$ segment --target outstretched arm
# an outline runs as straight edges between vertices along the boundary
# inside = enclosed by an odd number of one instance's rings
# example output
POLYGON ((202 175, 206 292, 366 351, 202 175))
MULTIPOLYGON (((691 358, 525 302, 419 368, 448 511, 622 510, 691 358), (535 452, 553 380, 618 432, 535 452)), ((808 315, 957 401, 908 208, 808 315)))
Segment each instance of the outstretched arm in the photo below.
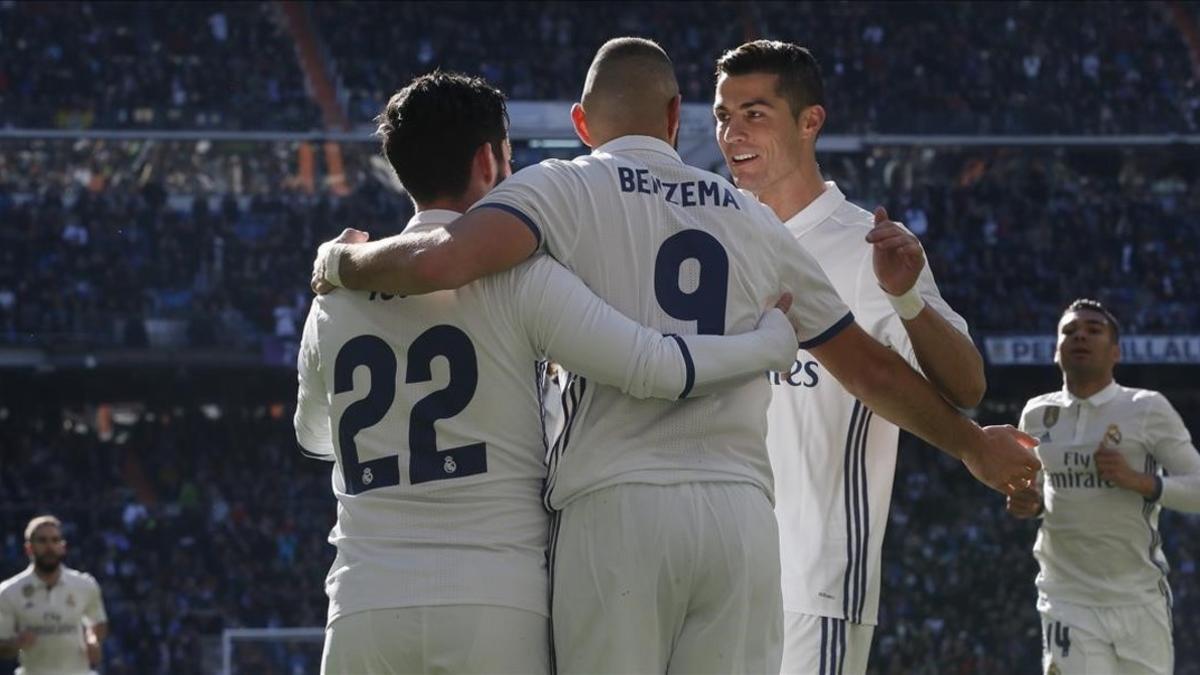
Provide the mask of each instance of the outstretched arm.
POLYGON ((932 386, 897 355, 873 339, 856 324, 850 324, 836 335, 809 351, 825 367, 857 398, 877 413, 962 461, 979 481, 998 491, 1010 494, 1029 485, 1041 465, 1031 449, 1037 444, 1035 439, 1009 426, 980 427, 951 407, 932 386))
POLYGON ((775 307, 767 310, 756 329, 743 334, 724 336, 706 335, 670 336, 637 324, 594 294, 579 278, 548 257, 533 261, 524 271, 516 291, 524 325, 530 328, 535 347, 571 371, 619 389, 632 396, 674 399, 705 394, 772 370, 784 369, 792 365, 797 345, 794 330, 782 311, 790 306, 790 296, 785 295, 775 307))

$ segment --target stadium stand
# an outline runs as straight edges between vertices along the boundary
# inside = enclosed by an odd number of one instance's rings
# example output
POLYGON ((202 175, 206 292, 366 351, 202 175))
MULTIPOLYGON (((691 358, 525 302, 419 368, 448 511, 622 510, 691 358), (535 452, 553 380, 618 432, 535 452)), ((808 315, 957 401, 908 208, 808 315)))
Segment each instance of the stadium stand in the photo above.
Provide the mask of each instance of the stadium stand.
POLYGON ((528 3, 510 2, 491 5, 483 17, 472 3, 441 3, 435 13, 420 3, 391 4, 355 2, 313 5, 323 36, 347 90, 351 117, 359 122, 373 117, 395 85, 436 66, 482 74, 516 99, 577 99, 581 77, 597 47, 612 35, 637 34, 658 40, 675 60, 685 100, 710 103, 714 61, 723 50, 757 36, 782 39, 810 46, 823 65, 829 104, 828 133, 1015 133, 1106 134, 1195 132, 1200 101, 1186 46, 1169 13, 1154 3, 959 3, 778 3, 635 3, 612 5, 581 2, 552 3, 531 12, 528 3), (1077 39, 1057 39, 1069 31, 1077 39))
POLYGON ((233 129, 271 129, 306 130, 321 127, 319 110, 308 97, 290 38, 283 31, 273 3, 212 2, 198 3, 171 3, 169 7, 150 8, 138 2, 8 2, 0 5, 4 57, 0 62, 0 127, 48 128, 233 129))
MULTIPOLYGON (((367 143, 343 144, 345 198, 335 195, 322 160, 305 175, 303 143, 28 141, 0 141, 0 215, 9 223, 0 233, 0 344, 144 345, 156 329, 138 323, 168 321, 180 323, 172 344, 258 350, 264 340, 295 338, 308 298, 306 271, 315 245, 350 225, 381 236, 398 231, 412 211, 407 199, 395 192, 373 159, 376 147, 367 143)), ((877 148, 865 153, 828 155, 822 166, 852 199, 864 205, 883 204, 921 236, 947 299, 967 317, 976 332, 1052 331, 1064 298, 1095 294, 1115 308, 1131 332, 1190 332, 1200 328, 1200 232, 1190 221, 1200 210, 1200 175, 1194 152, 985 148, 877 148)))
MULTIPOLYGON (((222 140, 214 131, 324 130, 329 119, 310 91, 295 43, 325 59, 347 119, 362 130, 399 84, 436 66, 482 74, 517 100, 574 100, 596 45, 616 34, 657 38, 673 54, 687 101, 709 103, 714 59, 726 48, 759 35, 807 43, 824 63, 832 134, 1192 134, 1200 132, 1196 9, 1179 3, 666 3, 527 3, 423 3, 298 3, 320 44, 292 35, 277 3, 171 3, 169 11, 147 11, 145 2, 0 2, 0 128, 198 132, 185 137, 0 137, 0 353, 22 347, 87 357, 35 371, 0 366, 0 579, 25 567, 20 531, 31 514, 50 510, 65 519, 71 563, 98 576, 112 624, 104 674, 214 673, 218 635, 228 627, 321 626, 326 605, 321 584, 334 552, 324 541, 335 516, 326 465, 299 458, 291 431, 294 349, 309 300, 308 273, 313 249, 346 225, 390 235, 412 214, 370 142, 334 138, 222 140), (127 367, 93 369, 92 354, 130 354, 127 367), (183 352, 220 354, 220 369, 174 359, 183 352)), ((823 171, 860 205, 882 204, 921 236, 946 299, 968 319, 976 336, 1015 332, 1049 334, 1067 299, 1097 295, 1122 318, 1127 333, 1200 333, 1200 158, 1192 145, 924 145, 918 141, 820 154, 823 171)), ((1036 526, 1004 515, 1002 500, 965 480, 961 468, 909 438, 903 444, 885 552, 884 600, 869 671, 877 675, 1034 672, 1040 656, 1031 547, 1036 526)), ((1200 675, 1200 579, 1196 571, 1200 518, 1164 512, 1162 524, 1177 609, 1174 613, 1178 675, 1200 675)), ((978 413, 982 422, 1013 422, 1026 396, 1057 386, 1048 367, 989 369, 992 390, 978 413)), ((1200 399, 1189 369, 1138 366, 1117 371, 1126 384, 1159 388, 1175 377, 1168 394, 1199 436, 1200 399)), ((314 673, 314 653, 273 646, 239 652, 236 673, 314 673)), ((549 151, 518 142, 517 165, 535 162, 549 151)))

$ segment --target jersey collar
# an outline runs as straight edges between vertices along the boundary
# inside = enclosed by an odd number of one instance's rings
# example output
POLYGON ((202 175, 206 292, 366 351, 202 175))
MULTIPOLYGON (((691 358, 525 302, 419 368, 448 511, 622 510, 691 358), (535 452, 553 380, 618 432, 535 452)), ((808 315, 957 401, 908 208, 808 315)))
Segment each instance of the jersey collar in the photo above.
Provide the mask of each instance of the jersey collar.
POLYGON ((813 228, 830 217, 846 200, 844 195, 833 181, 826 181, 824 191, 806 207, 786 221, 785 225, 794 236, 799 237, 805 234, 813 228))
POLYGON ((678 162, 683 163, 676 150, 663 140, 649 136, 637 135, 627 135, 619 137, 593 149, 592 154, 617 154, 630 151, 650 151, 665 155, 678 162))
POLYGON ((459 218, 462 214, 455 211, 444 209, 428 209, 416 213, 408 222, 405 228, 405 232, 416 231, 424 229, 431 229, 435 227, 446 225, 459 218))
POLYGON ((1074 395, 1064 386, 1062 390, 1068 405, 1087 403, 1092 407, 1097 407, 1105 405, 1115 397, 1119 390, 1119 385, 1114 381, 1100 391, 1088 398, 1081 398, 1074 395))

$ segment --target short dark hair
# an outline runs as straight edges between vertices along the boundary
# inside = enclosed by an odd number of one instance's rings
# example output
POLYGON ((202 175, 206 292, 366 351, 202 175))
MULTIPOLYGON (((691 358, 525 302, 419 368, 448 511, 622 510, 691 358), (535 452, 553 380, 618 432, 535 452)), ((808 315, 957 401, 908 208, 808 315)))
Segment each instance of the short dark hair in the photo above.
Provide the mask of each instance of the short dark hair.
POLYGON ((1102 314, 1106 319, 1111 327, 1113 342, 1118 342, 1120 335, 1120 324, 1113 313, 1102 303, 1097 300, 1086 298, 1078 298, 1069 304, 1063 313, 1064 315, 1068 313, 1083 310, 1096 312, 1102 314))
POLYGON ((376 134, 381 137, 382 151, 404 187, 417 203, 425 203, 439 197, 456 196, 466 190, 470 177, 470 164, 476 150, 483 143, 490 143, 496 157, 502 161, 509 120, 504 95, 481 78, 450 72, 435 71, 418 77, 391 97, 383 111, 375 120, 378 124, 376 134))
POLYGON ((724 53, 717 61, 716 75, 734 76, 765 73, 778 75, 777 93, 787 100, 793 116, 798 118, 801 112, 809 106, 826 104, 820 65, 808 49, 795 44, 772 40, 756 40, 741 45, 724 53))

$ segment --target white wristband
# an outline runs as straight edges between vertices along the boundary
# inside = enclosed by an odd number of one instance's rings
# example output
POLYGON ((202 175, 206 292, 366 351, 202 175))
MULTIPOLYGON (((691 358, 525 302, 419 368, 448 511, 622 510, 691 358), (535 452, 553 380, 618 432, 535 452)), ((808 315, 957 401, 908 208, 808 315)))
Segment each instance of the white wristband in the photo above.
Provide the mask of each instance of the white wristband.
POLYGON ((887 298, 896 312, 902 320, 910 320, 914 318, 922 311, 926 304, 916 285, 900 296, 894 296, 884 291, 887 298))
POLYGON ((343 287, 340 277, 340 261, 344 246, 340 244, 328 244, 323 252, 324 264, 324 279, 336 287, 343 287))

